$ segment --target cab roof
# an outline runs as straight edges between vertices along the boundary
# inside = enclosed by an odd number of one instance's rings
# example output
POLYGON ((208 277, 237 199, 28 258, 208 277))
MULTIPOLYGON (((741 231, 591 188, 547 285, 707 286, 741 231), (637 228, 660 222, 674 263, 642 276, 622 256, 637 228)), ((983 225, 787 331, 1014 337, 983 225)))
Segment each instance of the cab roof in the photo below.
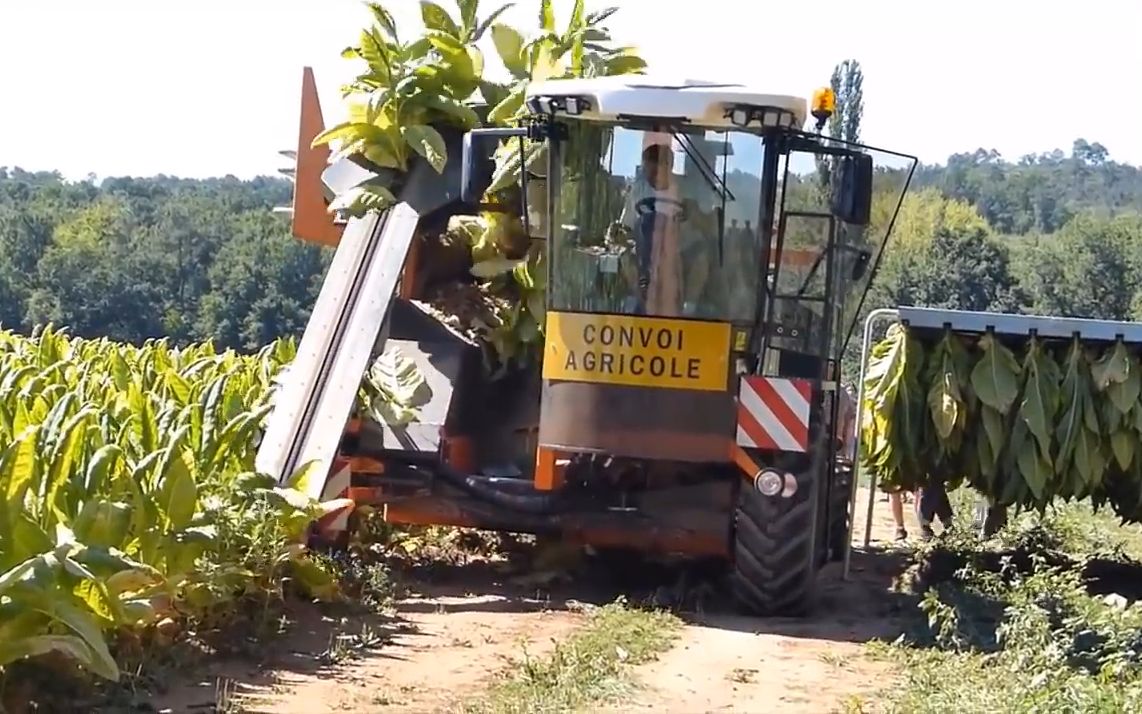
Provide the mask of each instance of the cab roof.
POLYGON ((766 125, 801 129, 807 117, 807 101, 802 97, 766 93, 754 87, 736 83, 688 79, 676 79, 643 75, 620 75, 596 78, 548 80, 529 84, 526 90, 526 100, 534 113, 551 113, 592 121, 615 121, 630 117, 681 120, 700 127, 724 130, 742 130, 727 116, 732 107, 766 108, 779 110, 766 112, 757 119, 766 125), (578 113, 567 110, 566 99, 578 100, 578 113))

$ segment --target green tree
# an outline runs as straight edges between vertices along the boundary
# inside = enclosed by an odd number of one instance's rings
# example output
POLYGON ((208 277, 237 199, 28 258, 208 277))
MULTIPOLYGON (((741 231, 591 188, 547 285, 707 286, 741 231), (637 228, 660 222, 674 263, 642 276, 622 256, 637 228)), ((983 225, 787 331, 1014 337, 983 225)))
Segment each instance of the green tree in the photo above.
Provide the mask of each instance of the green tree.
POLYGON ((1121 320, 1137 319, 1138 297, 1142 285, 1142 218, 1132 215, 1109 218, 1083 212, 1054 234, 1028 237, 1019 241, 1018 277, 1030 296, 1032 311, 1042 314, 1121 320))
POLYGON ((198 333, 213 338, 220 343, 253 350, 284 334, 299 334, 303 331, 311 308, 317 297, 328 261, 328 255, 316 246, 303 243, 288 235, 281 217, 266 213, 246 215, 235 225, 235 237, 223 245, 210 270, 211 292, 204 297, 198 333))
POLYGON ((1012 271, 1010 252, 1007 246, 979 226, 956 228, 941 226, 922 249, 904 254, 904 259, 891 263, 876 285, 876 296, 880 304, 903 305, 959 310, 1005 312, 1019 312, 1026 299, 1012 271))
POLYGON ((27 320, 29 324, 53 323, 59 326, 68 326, 73 333, 85 336, 105 336, 120 340, 135 341, 163 335, 162 326, 152 306, 162 297, 159 284, 153 280, 156 266, 136 239, 134 218, 124 201, 109 197, 92 204, 55 230, 52 242, 36 265, 35 284, 28 297, 27 320))
MULTIPOLYGON (((836 97, 835 113, 830 117, 827 132, 828 136, 855 143, 860 141, 860 127, 863 116, 863 73, 859 62, 854 59, 847 59, 835 66, 831 78, 830 85, 836 97)), ((825 157, 817 157, 817 165, 819 186, 823 195, 828 195, 832 178, 831 162, 825 157)))

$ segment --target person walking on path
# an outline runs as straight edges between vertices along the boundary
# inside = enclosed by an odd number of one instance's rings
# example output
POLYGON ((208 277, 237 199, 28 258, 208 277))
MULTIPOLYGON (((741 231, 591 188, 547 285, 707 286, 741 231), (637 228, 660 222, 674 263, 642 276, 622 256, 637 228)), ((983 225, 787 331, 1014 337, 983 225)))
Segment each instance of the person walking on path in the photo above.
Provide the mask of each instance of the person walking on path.
MULTIPOLYGON (((855 456, 855 451, 857 432, 855 421, 856 413, 856 400, 851 386, 846 384, 839 392, 838 414, 836 435, 845 458, 851 461, 855 456)), ((904 510, 903 506, 905 493, 901 491, 894 491, 887 494, 895 527, 895 541, 901 541, 906 540, 908 536, 904 521, 904 510)))

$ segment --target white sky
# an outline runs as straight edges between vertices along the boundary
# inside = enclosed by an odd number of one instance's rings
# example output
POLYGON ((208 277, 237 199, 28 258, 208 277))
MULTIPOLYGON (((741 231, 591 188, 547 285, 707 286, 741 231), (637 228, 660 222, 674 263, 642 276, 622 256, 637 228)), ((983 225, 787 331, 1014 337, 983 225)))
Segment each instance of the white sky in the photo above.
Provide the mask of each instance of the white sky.
MULTIPOLYGON (((851 56, 861 62, 865 75, 865 115, 861 137, 867 143, 919 155, 923 162, 942 161, 951 153, 985 146, 1014 159, 1025 153, 1068 148, 1077 136, 1105 144, 1114 159, 1142 165, 1141 3, 1134 0, 1087 0, 1083 3, 1018 0, 963 0, 937 3, 912 0, 818 0, 815 4, 761 0, 588 0, 589 9, 617 3, 621 9, 609 22, 617 41, 638 46, 655 72, 751 82, 773 92, 806 95, 828 81, 834 64, 851 56)), ((314 66, 328 123, 338 119, 338 85, 351 76, 353 64, 339 57, 340 49, 352 43, 368 15, 357 0, 0 0, 0 164, 34 170, 56 169, 73 178, 114 175, 249 176, 272 173, 284 163, 276 151, 295 147, 301 67, 314 66)), ((416 0, 390 0, 386 4, 409 33, 420 27, 416 0)), ((539 0, 521 0, 504 17, 519 27, 533 28, 539 0)), ((560 24, 565 20, 571 0, 555 0, 560 24)), ((485 15, 501 1, 483 0, 485 15)))

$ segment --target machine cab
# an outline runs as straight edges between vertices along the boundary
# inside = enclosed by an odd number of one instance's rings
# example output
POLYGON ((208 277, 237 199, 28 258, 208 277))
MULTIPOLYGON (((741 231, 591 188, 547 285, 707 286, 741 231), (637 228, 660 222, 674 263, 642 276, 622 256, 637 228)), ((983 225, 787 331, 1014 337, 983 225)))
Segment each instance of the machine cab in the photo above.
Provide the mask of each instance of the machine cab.
MULTIPOLYGON (((691 462, 725 462, 740 430, 738 399, 742 377, 789 377, 805 380, 786 388, 821 420, 820 386, 836 382, 839 363, 876 258, 888 234, 869 240, 874 171, 871 149, 802 132, 810 106, 803 98, 762 93, 741 85, 697 82, 669 83, 627 76, 537 82, 527 89, 528 125, 517 129, 475 130, 466 140, 464 189, 469 201, 478 193, 475 142, 509 137, 502 149, 528 157, 520 177, 531 233, 547 242, 548 269, 540 444, 550 449, 691 462)), ((806 410, 804 436, 765 445, 807 451, 810 415, 806 410)), ((831 94, 815 97, 813 111, 821 126, 831 112, 831 94)))

